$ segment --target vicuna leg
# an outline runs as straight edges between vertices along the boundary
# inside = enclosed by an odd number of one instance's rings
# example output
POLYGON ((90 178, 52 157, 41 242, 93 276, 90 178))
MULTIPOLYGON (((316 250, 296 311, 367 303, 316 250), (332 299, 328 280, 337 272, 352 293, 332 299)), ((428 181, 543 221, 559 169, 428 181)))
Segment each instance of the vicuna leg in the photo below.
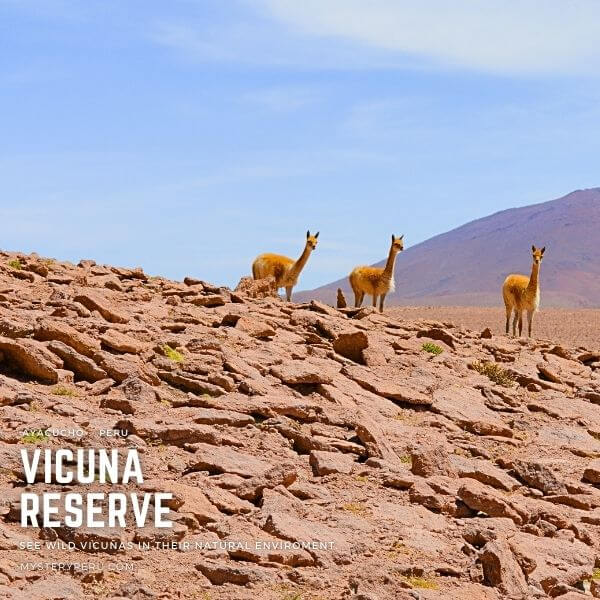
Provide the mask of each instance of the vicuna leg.
POLYGON ((360 307, 362 303, 363 295, 360 291, 356 291, 354 292, 355 296, 355 307, 358 308, 360 307))
POLYGON ((373 300, 372 305, 375 309, 377 306, 377 299, 378 297, 375 293, 372 297, 373 300))
POLYGON ((285 287, 286 293, 286 297, 288 302, 291 301, 292 292, 293 286, 287 286, 285 287))
POLYGON ((519 314, 519 320, 518 324, 519 332, 519 337, 523 336, 522 335, 523 323, 523 312, 522 310, 519 314))
POLYGON ((507 336, 509 334, 510 320, 512 312, 512 307, 508 306, 506 306, 506 332, 507 336))
POLYGON ((527 311, 528 331, 528 337, 531 337, 532 329, 532 323, 534 311, 533 310, 529 310, 527 311))
POLYGON ((515 306, 514 310, 514 314, 512 332, 514 337, 516 337, 517 333, 516 334, 517 329, 517 325, 519 318, 519 312, 515 306))
POLYGON ((383 312, 384 302, 386 294, 384 293, 385 294, 381 294, 379 301, 379 308, 380 312, 383 312))

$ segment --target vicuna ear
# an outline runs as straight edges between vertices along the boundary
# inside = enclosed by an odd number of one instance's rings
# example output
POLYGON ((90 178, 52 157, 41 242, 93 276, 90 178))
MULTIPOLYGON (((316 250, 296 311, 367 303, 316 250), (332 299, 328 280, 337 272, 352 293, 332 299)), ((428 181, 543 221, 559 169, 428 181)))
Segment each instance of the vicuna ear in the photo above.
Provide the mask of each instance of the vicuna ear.
POLYGON ((535 246, 533 244, 532 246, 532 252, 535 252, 536 250, 535 246))
POLYGON ((545 251, 545 245, 541 250, 541 254, 543 255, 545 251))
POLYGON ((391 237, 392 237, 392 242, 395 242, 395 237, 393 233, 391 237))
POLYGON ((319 233, 321 232, 317 232, 314 236, 316 238, 320 237, 319 236, 319 233))
POLYGON ((308 229, 307 231, 306 236, 307 240, 310 236, 310 233, 308 229))
POLYGON ((403 240, 404 234, 402 234, 399 239, 402 240, 403 240))

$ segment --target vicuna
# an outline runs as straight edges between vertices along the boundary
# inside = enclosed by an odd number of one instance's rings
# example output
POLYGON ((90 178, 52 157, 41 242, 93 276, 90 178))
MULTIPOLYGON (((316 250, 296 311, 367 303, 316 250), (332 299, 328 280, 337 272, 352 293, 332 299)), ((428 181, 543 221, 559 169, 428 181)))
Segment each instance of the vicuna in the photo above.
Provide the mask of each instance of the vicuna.
POLYGON ((506 310, 506 334, 508 334, 511 315, 514 309, 513 332, 513 336, 516 336, 517 321, 518 323, 520 337, 522 333, 523 321, 523 311, 527 311, 528 323, 528 336, 531 337, 533 316, 539 306, 540 297, 539 276, 540 267, 545 250, 545 247, 538 249, 532 245, 532 251, 533 263, 530 277, 520 274, 512 274, 508 275, 504 282, 502 290, 503 297, 506 310))
POLYGON ((384 301, 387 293, 394 290, 394 266, 397 254, 403 250, 403 235, 399 237, 392 236, 392 241, 387 261, 384 268, 364 266, 358 266, 350 273, 349 278, 350 285, 355 294, 355 307, 361 307, 365 294, 371 295, 373 299, 373 306, 377 307, 377 300, 379 297, 379 311, 383 312, 384 301))
POLYGON ((317 247, 317 240, 319 232, 312 236, 307 230, 305 247, 300 257, 295 261, 288 257, 282 255, 267 253, 259 255, 254 261, 252 265, 252 273, 255 280, 271 276, 275 277, 275 285, 277 290, 284 286, 286 293, 286 297, 289 302, 291 300, 292 290, 297 283, 299 275, 306 264, 311 253, 317 247))

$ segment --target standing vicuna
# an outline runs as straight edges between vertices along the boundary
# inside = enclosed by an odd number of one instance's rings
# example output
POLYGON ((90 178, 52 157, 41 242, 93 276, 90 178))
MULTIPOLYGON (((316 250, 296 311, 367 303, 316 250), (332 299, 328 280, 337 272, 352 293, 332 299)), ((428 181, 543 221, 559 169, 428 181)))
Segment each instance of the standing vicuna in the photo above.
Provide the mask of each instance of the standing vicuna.
POLYGON ((307 230, 305 247, 300 257, 295 261, 288 257, 282 255, 267 253, 259 255, 254 261, 252 265, 253 279, 261 279, 266 277, 273 276, 275 280, 275 285, 277 290, 283 286, 286 291, 286 298, 290 302, 293 287, 296 285, 299 275, 306 264, 311 253, 317 247, 317 240, 319 232, 312 236, 307 230))
POLYGON ((516 336, 516 327, 518 321, 519 331, 519 337, 522 333, 523 321, 523 311, 527 311, 528 321, 528 336, 531 337, 533 314, 537 311, 540 299, 539 276, 540 267, 545 250, 545 247, 538 249, 532 245, 533 264, 530 278, 521 274, 512 274, 508 275, 504 282, 502 290, 503 297, 506 309, 506 334, 508 334, 511 314, 514 309, 513 332, 513 336, 516 336))
POLYGON ((379 307, 380 312, 383 312, 384 301, 387 293, 394 290, 394 266, 397 254, 403 250, 403 235, 397 238, 392 234, 392 241, 387 261, 384 268, 365 266, 358 266, 350 273, 349 278, 350 285, 355 295, 355 307, 361 307, 365 293, 373 296, 373 307, 377 307, 377 297, 380 300, 379 307))

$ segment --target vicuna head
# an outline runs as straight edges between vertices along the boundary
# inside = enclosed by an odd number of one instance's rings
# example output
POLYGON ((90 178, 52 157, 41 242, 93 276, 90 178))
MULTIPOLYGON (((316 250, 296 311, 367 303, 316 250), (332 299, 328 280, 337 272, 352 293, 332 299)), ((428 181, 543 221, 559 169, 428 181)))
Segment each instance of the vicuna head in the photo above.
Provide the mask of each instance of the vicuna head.
POLYGON ((540 249, 536 248, 535 245, 532 245, 532 250, 533 260, 536 265, 540 265, 545 251, 545 246, 540 249))
POLYGON ((396 237, 392 234, 392 250, 396 253, 403 251, 404 248, 403 243, 403 235, 396 237))
POLYGON ((307 231, 306 238, 307 239, 306 243, 307 247, 311 250, 313 250, 316 248, 318 241, 317 239, 319 235, 319 232, 313 235, 310 234, 310 231, 307 231))

